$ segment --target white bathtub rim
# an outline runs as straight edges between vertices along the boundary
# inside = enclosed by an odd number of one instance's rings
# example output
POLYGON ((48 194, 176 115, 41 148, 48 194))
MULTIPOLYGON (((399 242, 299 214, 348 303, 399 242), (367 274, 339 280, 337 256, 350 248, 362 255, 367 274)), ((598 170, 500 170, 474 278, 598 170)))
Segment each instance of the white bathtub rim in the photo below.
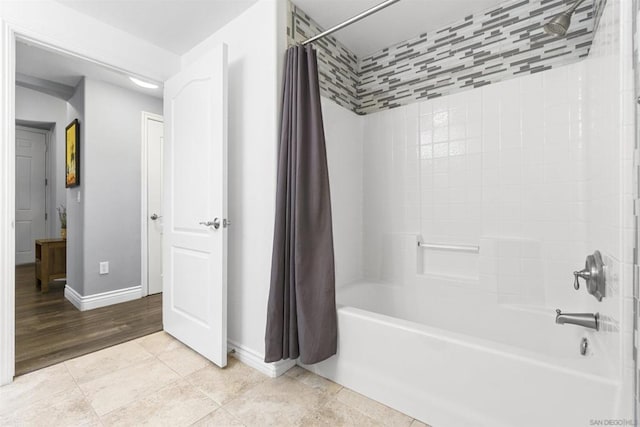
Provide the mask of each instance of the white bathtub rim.
MULTIPOLYGON (((618 379, 613 379, 581 371, 534 358, 533 355, 523 355, 517 353, 528 353, 528 351, 520 348, 459 333, 449 331, 386 315, 349 306, 338 304, 338 310, 343 313, 358 318, 372 321, 381 325, 398 328, 430 338, 461 346, 472 350, 481 351, 497 356, 517 360, 561 373, 574 375, 606 385, 620 387, 623 383, 618 379)), ((540 354, 535 355, 539 358, 544 356, 540 354)), ((338 335, 340 327, 338 322, 338 335)), ((339 357, 339 347, 337 356, 339 357)))

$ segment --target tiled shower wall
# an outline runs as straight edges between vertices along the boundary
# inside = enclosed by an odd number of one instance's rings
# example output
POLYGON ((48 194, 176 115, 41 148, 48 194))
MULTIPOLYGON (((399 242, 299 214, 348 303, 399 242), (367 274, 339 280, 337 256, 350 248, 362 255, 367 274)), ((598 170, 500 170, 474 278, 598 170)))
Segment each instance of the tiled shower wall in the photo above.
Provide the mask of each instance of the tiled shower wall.
MULTIPOLYGON (((633 323, 633 338, 634 343, 632 352, 635 372, 634 378, 635 406, 635 423, 640 422, 640 368, 638 364, 638 359, 640 344, 640 232, 640 156, 636 155, 640 152, 640 127, 636 125, 635 132, 635 150, 633 170, 634 182, 633 192, 634 204, 634 221, 635 235, 633 269, 633 306, 634 310, 633 323)), ((635 114, 636 124, 640 118, 640 108, 638 102, 640 99, 640 4, 634 1, 632 14, 633 14, 632 24, 633 30, 633 63, 635 87, 635 96, 636 100, 634 116, 635 114)))
POLYGON ((598 249, 602 252, 607 268, 607 296, 596 307, 605 318, 609 317, 609 329, 599 336, 603 343, 603 348, 610 349, 620 341, 620 361, 624 391, 621 408, 631 408, 633 403, 634 353, 633 340, 634 310, 633 290, 634 248, 633 184, 634 134, 635 130, 632 52, 632 2, 625 0, 609 0, 602 15, 589 57, 587 61, 586 102, 589 120, 585 129, 588 145, 587 169, 588 173, 588 186, 589 244, 591 249, 598 249), (619 341, 614 338, 614 332, 620 335, 619 341))
POLYGON ((480 246, 480 254, 433 250, 418 250, 422 274, 443 276, 476 284, 476 288, 496 294, 500 302, 544 306, 549 303, 563 307, 579 303, 588 306, 593 298, 573 290, 571 272, 583 264, 588 251, 586 206, 587 202, 586 143, 584 132, 587 120, 584 104, 585 63, 581 62, 564 67, 366 116, 364 128, 364 275, 368 280, 398 282, 392 254, 407 234, 417 235, 423 242, 480 246))
POLYGON ((532 0, 508 1, 500 7, 472 15, 437 31, 427 33, 360 59, 359 67, 360 73, 358 92, 360 104, 358 112, 367 113, 406 104, 421 99, 434 97, 488 84, 574 62, 587 55, 591 44, 593 24, 593 4, 587 1, 576 10, 568 36, 561 38, 546 35, 542 27, 545 22, 567 6, 565 1, 532 0))
MULTIPOLYGON (((575 13, 569 35, 560 39, 545 35, 542 29, 543 23, 568 6, 574 0, 511 0, 496 8, 468 16, 462 20, 436 31, 430 32, 359 59, 332 36, 315 43, 319 53, 321 94, 361 115, 407 104, 422 99, 440 96, 575 62, 589 53, 594 25, 593 15, 599 16, 606 0, 587 0, 575 13)), ((295 5, 291 5, 291 11, 288 29, 290 43, 300 42, 322 30, 313 20, 295 5)))
MULTIPOLYGON (((609 0, 588 60, 468 91, 366 115, 364 119, 363 267, 365 279, 403 286, 403 258, 417 256, 419 261, 413 271, 426 276, 448 276, 456 286, 495 294, 498 302, 546 310, 558 309, 600 313, 601 330, 589 336, 591 347, 622 388, 615 414, 632 417, 636 353, 633 343, 637 304, 634 294, 634 223, 633 219, 634 99, 631 58, 631 3, 625 0, 609 0), (607 295, 600 303, 583 289, 573 290, 571 272, 583 266, 585 256, 597 249, 602 252, 607 269, 607 295), (417 249, 403 254, 399 251, 409 234, 429 243, 479 245, 479 254, 417 249)), ((423 286, 431 286, 427 277, 423 286)))

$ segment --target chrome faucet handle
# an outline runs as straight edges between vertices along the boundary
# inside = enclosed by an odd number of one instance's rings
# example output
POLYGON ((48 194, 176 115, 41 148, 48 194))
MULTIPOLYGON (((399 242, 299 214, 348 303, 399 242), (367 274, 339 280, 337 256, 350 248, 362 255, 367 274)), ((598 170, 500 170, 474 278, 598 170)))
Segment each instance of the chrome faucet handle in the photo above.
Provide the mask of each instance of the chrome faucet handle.
POLYGON ((604 265, 601 253, 597 250, 592 254, 587 256, 585 262, 585 267, 581 270, 573 272, 574 278, 574 287, 577 291, 580 286, 579 279, 582 278, 586 287, 588 292, 594 296, 600 302, 605 295, 606 279, 604 265))
POLYGON ((575 271, 573 272, 574 278, 574 289, 579 290, 580 285, 579 282, 579 278, 583 278, 585 281, 590 279, 591 277, 591 271, 588 271, 590 270, 586 268, 584 269, 579 271, 575 271))

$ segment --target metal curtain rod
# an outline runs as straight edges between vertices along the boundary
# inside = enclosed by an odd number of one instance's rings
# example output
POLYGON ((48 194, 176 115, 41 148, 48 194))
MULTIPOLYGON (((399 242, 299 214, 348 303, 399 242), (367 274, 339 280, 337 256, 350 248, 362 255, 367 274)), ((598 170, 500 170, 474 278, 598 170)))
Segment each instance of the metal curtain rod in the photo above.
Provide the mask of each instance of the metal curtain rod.
POLYGON ((325 37, 326 36, 347 26, 373 14, 401 0, 387 0, 383 2, 354 16, 339 24, 323 32, 304 41, 299 44, 305 45, 325 37))

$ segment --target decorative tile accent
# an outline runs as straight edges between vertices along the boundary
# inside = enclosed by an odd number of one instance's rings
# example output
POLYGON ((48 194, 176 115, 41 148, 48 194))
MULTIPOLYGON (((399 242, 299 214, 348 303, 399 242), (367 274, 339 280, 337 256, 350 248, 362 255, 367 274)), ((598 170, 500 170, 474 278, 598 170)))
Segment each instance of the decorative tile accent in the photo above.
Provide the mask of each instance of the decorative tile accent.
POLYGON ((428 99, 485 85, 575 62, 587 56, 592 39, 593 19, 593 2, 586 2, 576 10, 569 33, 564 37, 558 38, 545 34, 542 27, 552 17, 565 9, 574 1, 556 0, 520 0, 506 2, 499 7, 472 15, 437 31, 423 34, 418 37, 384 49, 360 60, 360 81, 358 87, 359 106, 358 112, 364 114, 411 103, 421 99, 428 99))
MULTIPOLYGON (((330 35, 314 43, 318 52, 321 93, 340 105, 359 114, 366 114, 485 85, 575 62, 587 56, 592 42, 594 23, 602 13, 606 0, 588 0, 579 7, 573 17, 570 31, 566 37, 556 38, 545 34, 542 28, 545 22, 572 4, 574 0, 510 0, 495 8, 474 14, 439 30, 430 32, 387 48, 361 59, 330 35)), ((298 43, 324 30, 298 7, 290 2, 290 18, 287 30, 290 44, 298 43)))
MULTIPOLYGON (((358 61, 357 56, 339 42, 332 36, 328 36, 314 43, 318 55, 319 82, 322 95, 332 100, 343 107, 353 111, 357 110, 359 103, 357 95, 358 73, 358 61)), ((289 1, 289 19, 287 27, 288 44, 292 45, 303 41, 325 30, 321 27, 299 8, 289 1)))

